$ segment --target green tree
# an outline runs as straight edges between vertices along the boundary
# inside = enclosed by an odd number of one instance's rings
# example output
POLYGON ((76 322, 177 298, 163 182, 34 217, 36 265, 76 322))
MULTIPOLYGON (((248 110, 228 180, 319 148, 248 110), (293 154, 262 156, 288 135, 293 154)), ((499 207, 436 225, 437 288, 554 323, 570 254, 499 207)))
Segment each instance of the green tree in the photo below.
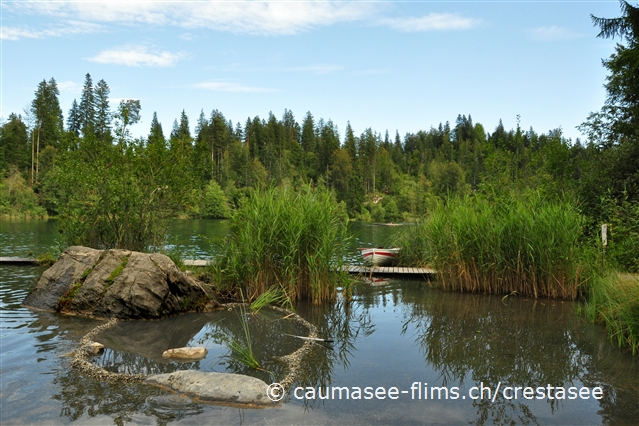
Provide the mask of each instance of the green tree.
POLYGON ((109 96, 110 90, 106 82, 102 78, 96 85, 94 94, 95 110, 95 132, 99 139, 111 143, 111 118, 112 120, 109 104, 109 96))
POLYGON ((8 171, 11 165, 15 166, 18 170, 24 173, 28 172, 30 161, 30 152, 31 148, 28 135, 27 128, 20 115, 12 113, 7 120, 2 126, 0 132, 0 172, 4 171, 8 171))
POLYGON ((617 43, 614 54, 608 59, 602 61, 604 67, 608 69, 610 73, 606 79, 607 98, 601 112, 590 116, 591 123, 587 126, 592 131, 602 131, 605 142, 619 142, 620 138, 627 137, 636 138, 639 134, 639 9, 623 0, 620 3, 623 16, 616 18, 602 18, 591 15, 594 25, 598 26, 601 30, 597 37, 606 38, 612 38, 619 37, 625 44, 617 43), (608 126, 600 127, 595 123, 597 119, 608 126))
POLYGON ((186 208, 192 190, 192 182, 184 177, 183 165, 173 160, 157 141, 150 145, 131 137, 128 127, 139 120, 140 104, 138 100, 121 101, 116 114, 114 126, 118 144, 106 144, 98 140, 95 134, 88 134, 82 138, 78 149, 63 152, 53 172, 55 183, 60 190, 61 206, 61 230, 68 245, 79 244, 97 248, 122 248, 141 251, 152 250, 164 242, 169 221, 186 208))
POLYGON ((95 115, 96 106, 94 90, 91 76, 88 72, 85 76, 85 80, 83 88, 79 107, 80 125, 83 135, 86 135, 95 131, 95 126, 96 122, 95 115))
POLYGON ((148 146, 153 146, 166 151, 166 139, 164 135, 161 123, 158 120, 156 111, 154 112, 150 128, 150 132, 148 138, 148 146))
POLYGON ((75 134, 76 136, 80 135, 81 126, 81 122, 79 106, 75 98, 72 104, 71 110, 70 108, 67 118, 67 130, 75 134))
POLYGON ((337 149, 332 154, 329 177, 329 182, 335 190, 338 200, 343 201, 347 200, 347 196, 349 187, 349 183, 353 170, 352 161, 346 149, 337 149))
POLYGON ((432 189, 434 194, 442 197, 452 194, 464 193, 466 187, 464 173, 461 167, 456 162, 447 162, 445 163, 434 161, 431 165, 429 170, 432 182, 432 189))
MULTIPOLYGON (((623 0, 620 3, 622 16, 615 18, 603 18, 591 16, 594 25, 600 28, 599 38, 619 38, 620 42, 616 44, 614 53, 607 59, 602 61, 604 67, 609 71, 605 85, 607 96, 601 111, 590 114, 586 122, 578 128, 589 137, 591 142, 598 145, 607 152, 598 157, 601 162, 593 171, 597 174, 589 180, 599 186, 595 181, 606 182, 609 189, 613 191, 613 196, 617 198, 623 197, 632 202, 639 200, 639 9, 623 0)), ((597 204, 596 200, 587 200, 591 204, 597 204)), ((590 195, 602 196, 602 193, 590 195)))
POLYGON ((55 79, 51 78, 48 83, 44 80, 39 84, 35 93, 35 97, 31 104, 31 110, 36 120, 36 125, 35 166, 35 184, 39 179, 39 164, 41 147, 51 146, 55 148, 59 146, 60 140, 63 130, 63 117, 58 98, 59 92, 55 79))
POLYGON ((118 138, 118 143, 123 144, 130 140, 130 133, 127 127, 137 123, 141 117, 140 113, 141 109, 140 101, 133 99, 121 100, 114 118, 116 119, 115 130, 116 135, 118 138))
POLYGON ((206 218, 219 219, 229 218, 231 213, 228 203, 228 201, 223 191, 215 180, 211 180, 207 185, 204 192, 203 203, 202 216, 206 218))
POLYGON ((316 153, 316 139, 314 118, 310 111, 308 111, 303 121, 301 135, 301 143, 304 159, 304 165, 305 173, 308 178, 314 179, 318 178, 319 160, 316 153))

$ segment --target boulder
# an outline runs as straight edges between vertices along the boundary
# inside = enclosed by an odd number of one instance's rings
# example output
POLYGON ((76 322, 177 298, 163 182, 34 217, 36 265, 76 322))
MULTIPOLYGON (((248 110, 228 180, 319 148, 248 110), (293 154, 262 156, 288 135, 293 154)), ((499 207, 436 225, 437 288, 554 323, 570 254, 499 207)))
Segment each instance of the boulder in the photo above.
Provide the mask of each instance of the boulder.
POLYGON ((114 249, 102 251, 78 246, 68 247, 53 266, 44 272, 37 285, 23 301, 24 306, 40 309, 90 316, 127 319, 156 319, 183 312, 199 310, 206 306, 217 305, 213 300, 211 289, 179 270, 167 255, 155 253, 151 254, 114 249))
POLYGON ((208 352, 207 348, 199 347, 182 347, 180 348, 175 348, 164 351, 162 355, 163 357, 181 360, 199 360, 205 358, 208 352))
POLYGON ((44 272, 37 285, 27 296, 22 305, 44 310, 54 310, 62 296, 76 283, 80 281, 84 273, 92 268, 98 260, 103 251, 77 246, 71 246, 60 257, 56 263, 44 272))
POLYGON ((184 394, 193 399, 201 401, 234 405, 263 407, 278 406, 278 402, 273 401, 267 397, 267 384, 261 380, 253 377, 237 374, 182 370, 171 373, 148 376, 144 383, 161 387, 166 389, 184 394))

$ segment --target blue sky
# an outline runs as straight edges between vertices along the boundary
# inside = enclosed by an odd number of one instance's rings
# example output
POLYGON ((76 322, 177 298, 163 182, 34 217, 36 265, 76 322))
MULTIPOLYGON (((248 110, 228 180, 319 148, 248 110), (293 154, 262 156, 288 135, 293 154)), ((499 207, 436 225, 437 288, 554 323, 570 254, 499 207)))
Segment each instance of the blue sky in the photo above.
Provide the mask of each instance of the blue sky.
POLYGON ((561 127, 568 138, 581 137, 576 127, 604 104, 605 71, 600 62, 613 52, 615 41, 599 39, 589 16, 618 17, 621 12, 618 1, 507 1, 399 1, 322 2, 296 1, 120 1, 103 2, 91 1, 2 1, 1 117, 20 112, 31 103, 38 82, 53 77, 59 83, 61 106, 66 117, 74 98, 79 100, 85 73, 91 73, 94 83, 103 78, 110 86, 112 111, 121 99, 140 99, 143 119, 133 130, 135 136, 147 135, 154 110, 167 134, 184 108, 193 127, 202 109, 207 117, 216 108, 236 124, 256 115, 267 119, 270 110, 280 119, 285 108, 291 110, 300 124, 308 110, 317 118, 334 121, 342 137, 348 120, 358 135, 368 127, 383 134, 417 132, 450 120, 453 125, 458 114, 469 115, 492 133, 500 118, 508 130, 515 127, 518 113, 524 130, 532 126, 538 133, 561 127))

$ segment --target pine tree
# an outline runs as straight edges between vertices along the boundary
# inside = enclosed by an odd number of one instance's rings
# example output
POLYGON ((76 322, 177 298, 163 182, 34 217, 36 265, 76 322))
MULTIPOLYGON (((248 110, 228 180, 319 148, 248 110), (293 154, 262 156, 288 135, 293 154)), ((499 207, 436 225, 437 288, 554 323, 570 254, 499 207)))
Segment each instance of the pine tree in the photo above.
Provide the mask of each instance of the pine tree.
POLYGON ((88 72, 85 77, 85 81, 82 92, 80 106, 79 105, 81 129, 84 135, 93 134, 95 130, 96 123, 95 112, 96 106, 94 90, 91 76, 88 72))
POLYGON ((23 121, 21 116, 11 113, 6 123, 4 123, 0 129, 0 171, 5 171, 9 170, 10 166, 15 166, 22 172, 27 171, 30 163, 30 149, 29 139, 27 131, 27 127, 23 121))
POLYGON ((357 141, 350 123, 350 120, 347 124, 345 134, 344 146, 350 157, 352 161, 355 161, 357 154, 357 141))
POLYGON ((593 137, 597 130, 603 132, 603 143, 610 144, 619 142, 623 138, 639 138, 639 9, 622 0, 620 4, 623 15, 617 18, 601 18, 591 15, 593 23, 600 28, 599 38, 612 38, 619 37, 625 44, 617 43, 614 54, 608 59, 602 61, 604 67, 608 69, 610 73, 606 78, 607 99, 600 113, 591 115, 588 122, 584 126, 593 137), (596 123, 598 118, 601 123, 596 123))
POLYGON ((59 92, 55 79, 51 78, 48 83, 44 80, 39 84, 35 94, 36 95, 31 105, 31 111, 35 117, 36 121, 36 130, 37 137, 35 149, 35 157, 34 166, 32 163, 32 171, 35 167, 35 182, 38 183, 39 173, 39 163, 41 147, 51 146, 56 149, 60 144, 60 137, 63 131, 63 117, 58 98, 59 92))
POLYGON ((154 112, 150 128, 150 131, 148 139, 148 145, 151 146, 158 147, 162 149, 166 149, 166 140, 163 131, 161 123, 159 123, 156 112, 154 112))
POLYGON ((110 90, 106 82, 102 78, 97 84, 94 92, 95 112, 95 135, 101 140, 110 142, 111 138, 111 119, 112 119, 110 110, 108 97, 109 97, 110 90))
POLYGON ((308 111, 305 117, 302 125, 301 142, 303 161, 303 166, 306 177, 313 179, 317 178, 318 174, 319 160, 316 154, 316 147, 317 143, 316 139, 314 119, 310 111, 308 111))
POLYGON ((79 136, 81 127, 79 106, 75 98, 72 104, 71 110, 70 108, 67 119, 67 130, 73 133, 77 136, 79 136))

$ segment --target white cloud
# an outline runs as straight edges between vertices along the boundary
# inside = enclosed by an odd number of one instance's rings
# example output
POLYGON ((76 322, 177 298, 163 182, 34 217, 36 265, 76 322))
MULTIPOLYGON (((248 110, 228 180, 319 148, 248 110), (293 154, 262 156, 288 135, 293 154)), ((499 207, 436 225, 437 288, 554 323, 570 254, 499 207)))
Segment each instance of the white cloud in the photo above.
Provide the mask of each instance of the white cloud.
POLYGON ((140 66, 163 67, 172 66, 187 55, 180 53, 176 53, 165 51, 151 51, 145 46, 125 46, 117 48, 103 51, 88 60, 96 63, 132 66, 140 66))
POLYGON ((56 27, 36 30, 25 27, 2 27, 0 34, 0 38, 6 40, 17 40, 25 38, 37 39, 42 38, 56 37, 72 35, 92 33, 102 31, 102 26, 97 24, 85 22, 71 21, 64 25, 56 27))
POLYGON ((20 12, 43 15, 65 19, 78 19, 90 22, 111 23, 142 23, 156 25, 172 25, 190 29, 201 28, 247 34, 274 35, 294 34, 317 27, 360 20, 371 17, 378 7, 370 3, 324 2, 311 2, 303 0, 287 1, 262 1, 258 0, 236 1, 148 1, 119 1, 105 2, 95 1, 73 2, 50 1, 15 3, 7 7, 13 12, 20 12))
MULTIPOLYGON (((93 31, 119 24, 134 25, 176 26, 186 30, 207 29, 242 34, 265 35, 291 35, 321 27, 350 22, 374 23, 405 32, 463 30, 475 27, 483 22, 478 19, 470 18, 451 13, 432 13, 419 17, 385 17, 391 10, 389 5, 375 2, 345 1, 316 1, 298 0, 276 1, 249 0, 179 1, 152 0, 142 1, 72 1, 43 0, 35 2, 4 3, 3 7, 13 14, 26 14, 46 16, 59 21, 83 21, 85 26, 93 25, 93 31)), ((21 38, 47 35, 46 31, 10 28, 6 39, 15 40, 21 38)), ((64 35, 72 32, 57 31, 48 35, 64 35)))
POLYGON ((274 92, 278 91, 274 89, 246 86, 234 83, 221 81, 215 82, 204 82, 195 84, 193 87, 203 89, 214 91, 225 92, 251 93, 260 92, 274 92))
POLYGON ((564 27, 556 26, 552 26, 548 27, 541 27, 533 29, 527 30, 527 32, 533 39, 541 41, 548 41, 565 40, 577 38, 581 36, 580 34, 576 33, 569 29, 564 27))
POLYGON ((445 13, 431 13, 421 17, 397 18, 388 18, 378 21, 382 24, 401 31, 410 32, 440 31, 459 30, 464 30, 476 27, 482 23, 482 20, 464 17, 455 14, 445 13))

